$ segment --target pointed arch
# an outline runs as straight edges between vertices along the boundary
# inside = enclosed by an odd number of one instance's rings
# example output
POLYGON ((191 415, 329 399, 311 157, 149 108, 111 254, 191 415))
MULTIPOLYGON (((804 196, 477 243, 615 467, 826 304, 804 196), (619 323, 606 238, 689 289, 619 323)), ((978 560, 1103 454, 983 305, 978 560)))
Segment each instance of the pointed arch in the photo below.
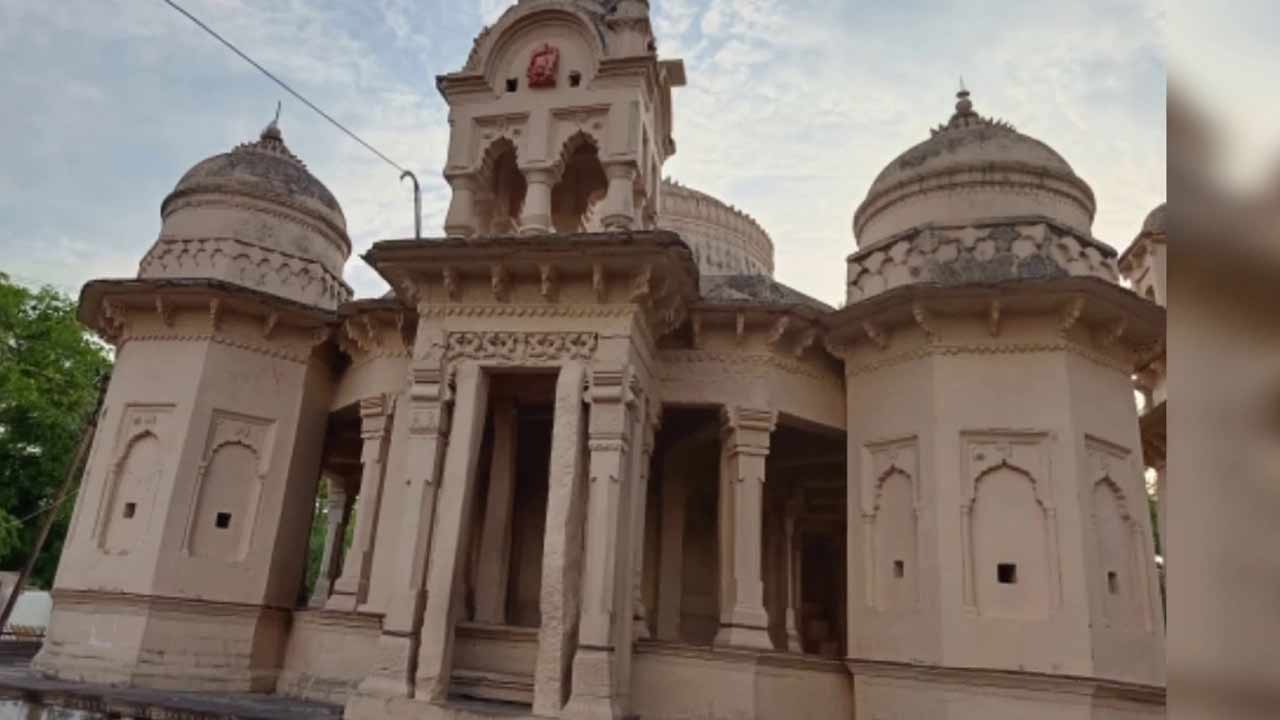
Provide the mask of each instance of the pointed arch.
POLYGON ((600 157, 600 145, 597 139, 584 129, 577 129, 561 145, 555 168, 557 181, 552 190, 552 217, 557 232, 566 233, 580 232, 593 229, 598 222, 595 211, 597 206, 604 198, 608 188, 608 182, 600 157))
POLYGON ((481 189, 476 215, 479 235, 500 235, 515 233, 522 212, 527 188, 526 180, 518 165, 520 154, 515 143, 507 136, 500 136, 490 142, 483 152, 478 173, 481 189))

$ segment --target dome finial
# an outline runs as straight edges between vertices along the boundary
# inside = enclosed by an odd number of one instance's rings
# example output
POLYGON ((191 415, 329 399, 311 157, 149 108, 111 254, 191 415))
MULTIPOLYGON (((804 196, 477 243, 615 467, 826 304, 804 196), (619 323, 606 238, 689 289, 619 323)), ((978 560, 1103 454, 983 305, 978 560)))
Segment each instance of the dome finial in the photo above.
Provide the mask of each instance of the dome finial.
POLYGON ((962 75, 959 81, 959 90, 956 95, 957 101, 955 108, 958 114, 968 114, 972 113, 972 101, 969 99, 970 93, 966 87, 962 75))
POLYGON ((278 126, 278 122, 282 106, 282 102, 277 100, 277 107, 275 115, 270 123, 264 129, 260 135, 260 140, 282 140, 282 134, 278 126))

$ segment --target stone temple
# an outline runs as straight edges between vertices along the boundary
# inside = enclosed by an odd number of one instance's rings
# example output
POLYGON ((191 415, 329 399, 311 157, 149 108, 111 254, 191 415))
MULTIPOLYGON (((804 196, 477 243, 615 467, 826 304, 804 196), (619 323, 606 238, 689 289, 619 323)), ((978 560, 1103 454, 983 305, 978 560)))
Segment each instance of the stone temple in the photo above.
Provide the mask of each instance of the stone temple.
POLYGON ((845 306, 836 310, 774 280, 774 241, 750 215, 661 175, 677 146, 673 95, 687 81, 682 61, 659 58, 645 0, 521 0, 481 33, 461 68, 436 78, 451 115, 445 175, 452 193, 442 238, 381 240, 362 257, 392 288, 383 298, 354 299, 342 273, 352 247, 340 202, 304 166, 273 122, 257 139, 194 165, 161 204, 162 228, 133 279, 90 281, 80 295, 80 318, 116 348, 117 360, 56 580, 50 634, 33 667, 57 679, 171 690, 262 693, 325 702, 352 719, 477 717, 868 720, 1163 717, 1164 619, 1144 473, 1163 431, 1163 210, 1123 262, 1091 233, 1095 194, 1055 149, 979 112, 966 92, 879 174, 854 214, 845 306), (327 540, 315 590, 303 592, 311 524, 322 522, 327 540), (1159 421, 1139 421, 1134 381, 1157 394, 1159 421))

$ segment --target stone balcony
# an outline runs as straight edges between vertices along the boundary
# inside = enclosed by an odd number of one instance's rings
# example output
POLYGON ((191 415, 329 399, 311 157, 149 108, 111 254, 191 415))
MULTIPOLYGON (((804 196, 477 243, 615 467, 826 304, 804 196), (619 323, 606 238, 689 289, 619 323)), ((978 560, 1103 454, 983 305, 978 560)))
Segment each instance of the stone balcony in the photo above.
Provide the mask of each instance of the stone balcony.
POLYGON ((852 254, 847 259, 847 303, 852 304, 904 285, 929 284, 944 286, 986 284, 1019 279, 1042 279, 1062 277, 1095 277, 1114 283, 1118 282, 1116 251, 1098 240, 1043 217, 1001 219, 962 226, 917 226, 852 254))

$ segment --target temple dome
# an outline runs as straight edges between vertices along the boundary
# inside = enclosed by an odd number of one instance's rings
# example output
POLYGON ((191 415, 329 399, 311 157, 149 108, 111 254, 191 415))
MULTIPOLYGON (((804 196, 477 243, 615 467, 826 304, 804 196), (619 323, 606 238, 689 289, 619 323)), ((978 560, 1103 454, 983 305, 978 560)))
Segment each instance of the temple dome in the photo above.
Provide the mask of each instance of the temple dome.
POLYGON ((960 226, 993 219, 1038 216, 1056 221, 1088 236, 1096 208, 1093 192, 1061 155, 1043 142, 1020 133, 1007 123, 978 115, 966 90, 959 92, 954 113, 946 124, 932 130, 931 137, 900 154, 880 172, 854 215, 853 228, 859 247, 870 247, 905 230, 925 224, 960 226))
POLYGON ((159 238, 140 264, 139 277, 206 278, 226 280, 309 304, 332 308, 352 295, 342 278, 342 269, 352 250, 343 213, 335 197, 285 145, 281 131, 274 121, 263 130, 256 142, 246 143, 202 161, 187 171, 161 205, 162 225, 159 238))
POLYGON ((1161 203, 1148 214, 1145 219, 1141 228, 1140 235, 1167 235, 1167 203, 1161 203))
POLYGON ((657 222, 658 227, 679 233, 693 252, 702 275, 747 274, 772 275, 774 264, 773 244, 767 232, 750 215, 707 194, 664 178, 661 190, 661 202, 657 222))

